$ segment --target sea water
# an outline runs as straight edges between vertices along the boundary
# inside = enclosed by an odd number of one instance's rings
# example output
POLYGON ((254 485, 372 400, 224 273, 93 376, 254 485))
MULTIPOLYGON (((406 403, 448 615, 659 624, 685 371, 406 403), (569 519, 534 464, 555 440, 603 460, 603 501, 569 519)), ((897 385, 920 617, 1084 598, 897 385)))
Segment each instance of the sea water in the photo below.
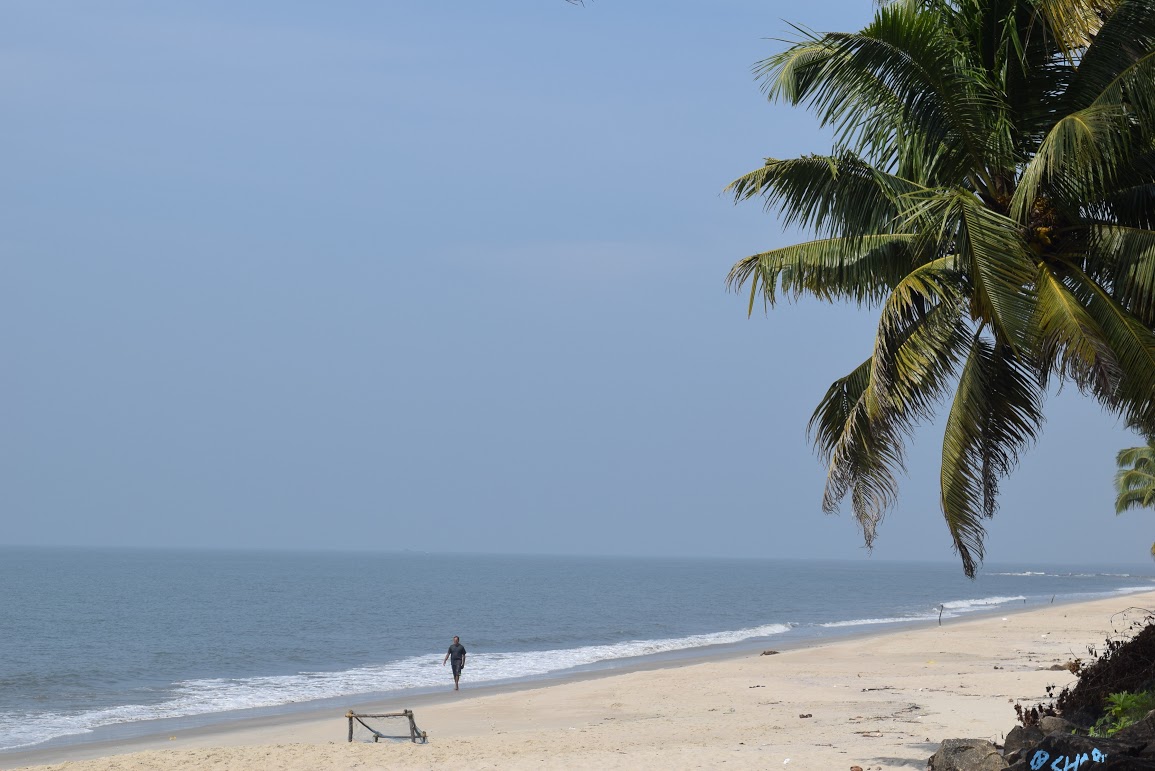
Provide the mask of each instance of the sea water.
POLYGON ((442 660, 453 635, 459 635, 469 652, 464 681, 469 685, 560 677, 580 671, 731 648, 785 645, 904 623, 932 622, 978 611, 998 611, 1155 589, 1153 566, 1092 566, 985 565, 977 581, 967 580, 957 563, 690 559, 229 551, 43 549, 0 547, 0 751, 83 740, 96 729, 168 718, 211 720, 239 710, 283 710, 338 696, 350 703, 446 688, 451 679, 442 660))

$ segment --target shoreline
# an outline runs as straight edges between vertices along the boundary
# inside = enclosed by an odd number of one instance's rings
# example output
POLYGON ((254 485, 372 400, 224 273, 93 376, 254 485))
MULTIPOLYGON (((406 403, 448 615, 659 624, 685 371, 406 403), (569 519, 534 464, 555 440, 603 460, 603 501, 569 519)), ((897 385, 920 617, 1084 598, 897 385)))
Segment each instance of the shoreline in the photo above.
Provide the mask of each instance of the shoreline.
MULTIPOLYGON (((489 681, 468 688, 469 697, 490 696, 613 676, 730 659, 771 648, 783 651, 896 633, 919 628, 960 623, 989 616, 1017 614, 1055 606, 1055 597, 1060 597, 1059 606, 1146 594, 1155 590, 1137 586, 1120 588, 1109 594, 1084 595, 1055 595, 1048 603, 1041 594, 1022 597, 1024 604, 979 605, 965 611, 953 610, 943 617, 928 616, 880 620, 860 619, 809 627, 797 626, 777 635, 606 660, 573 668, 505 680, 489 681)), ((439 688, 424 688, 364 693, 262 707, 245 708, 156 719, 113 723, 78 733, 61 736, 24 748, 0 749, 0 770, 15 757, 34 757, 36 762, 46 763, 82 757, 96 757, 85 748, 111 748, 149 743, 159 737, 201 735, 250 725, 281 724, 307 721, 339 711, 387 711, 404 707, 438 705, 457 701, 466 696, 439 688)))
MULTIPOLYGON (((0 753, 0 769, 70 762, 68 769, 101 771, 113 757, 123 758, 125 753, 194 752, 191 768, 197 768, 195 754, 211 747, 316 747, 343 756, 362 747, 374 748, 389 766, 423 765, 436 756, 440 761, 474 763, 469 757, 459 757, 460 745, 492 744, 501 722, 509 722, 511 733, 541 733, 532 744, 551 757, 550 748, 566 736, 546 718, 526 713, 527 704, 557 701, 556 710, 566 714, 575 703, 587 703, 609 723, 625 701, 606 701, 603 694, 620 690, 624 686, 660 682, 671 689, 662 702, 674 697, 692 701, 709 684, 747 670, 792 669, 799 663, 816 668, 804 682, 790 682, 800 704, 842 685, 835 661, 853 662, 858 651, 873 650, 880 655, 855 678, 884 676, 905 677, 897 651, 924 646, 934 639, 960 667, 974 657, 970 650, 986 646, 986 660, 1004 662, 986 667, 996 674, 1011 663, 1018 676, 1062 687, 1074 679, 1069 673, 1035 668, 1013 659, 1021 628, 1047 628, 1035 635, 1043 648, 1061 641, 1064 657, 1084 656, 1087 644, 1099 645, 1112 629, 1111 616, 1129 608, 1155 607, 1155 591, 1021 608, 996 607, 943 620, 877 627, 816 639, 775 642, 763 640, 750 646, 727 646, 726 650, 697 649, 677 658, 641 657, 625 665, 527 681, 475 686, 465 691, 403 695, 385 700, 354 697, 310 705, 295 712, 257 715, 248 710, 209 725, 177 727, 173 718, 136 737, 117 737, 0 753), (413 708, 418 726, 430 734, 430 745, 403 749, 399 744, 346 743, 346 709, 362 712, 393 711, 413 708), (780 655, 762 658, 758 649, 771 645, 780 655), (482 720, 479 713, 505 717, 482 720)), ((917 688, 915 694, 929 688, 969 701, 968 683, 932 684, 917 688)), ((997 730, 1005 733, 1014 723, 1013 707, 1000 697, 1004 712, 997 730)), ((716 729, 717 715, 697 715, 690 725, 716 729)), ((1019 699, 1045 699, 1044 684, 1022 692, 1019 699)), ((641 712, 654 712, 653 695, 641 694, 641 712)), ((738 692, 727 716, 749 695, 738 692)), ((953 735, 923 737, 934 744, 953 735)), ((329 761, 313 757, 317 768, 329 767, 329 761)), ((1039 651, 1026 651, 1028 661, 1039 659, 1039 651)), ((892 684, 876 686, 883 693, 896 689, 892 684)), ((680 765, 667 756, 661 763, 680 765)), ((749 689, 771 686, 750 684, 749 689)))
MULTIPOLYGON (((101 757, 87 751, 90 746, 95 749, 139 745, 152 746, 159 738, 199 736, 265 726, 308 722, 348 711, 371 712, 454 703, 464 698, 477 698, 623 675, 733 659, 770 649, 785 651, 898 633, 919 628, 958 623, 994 615, 1010 615, 1054 605, 1050 603, 994 605, 947 616, 941 620, 926 617, 810 628, 811 634, 791 634, 794 630, 770 637, 607 660, 580 667, 514 679, 470 685, 463 693, 444 688, 427 688, 359 694, 265 707, 249 708, 104 725, 86 732, 57 737, 30 747, 0 750, 0 771, 13 756, 47 757, 37 763, 53 763, 82 757, 101 757)), ((1115 596, 1061 600, 1061 606, 1144 593, 1136 590, 1119 590, 1115 596)))
POLYGON ((549 558, 355 559, 325 555, 121 554, 116 560, 95 551, 69 557, 24 554, 6 566, 14 581, 24 574, 39 575, 38 591, 7 595, 14 632, 7 644, 12 688, 0 713, 0 744, 4 753, 49 749, 95 741, 119 741, 155 731, 208 725, 271 714, 290 717, 310 709, 395 699, 442 690, 446 675, 432 642, 448 631, 467 631, 473 658, 467 679, 527 687, 564 680, 590 669, 622 671, 654 661, 673 662, 768 646, 806 645, 851 634, 875 634, 935 621, 944 606, 943 621, 1012 609, 1101 597, 1154 588, 1149 565, 987 564, 980 579, 968 583, 952 564, 918 561, 677 559, 549 558), (332 576, 370 576, 398 590, 397 602, 448 574, 461 577, 480 571, 497 582, 480 582, 467 602, 386 616, 365 607, 332 576), (86 575, 115 579, 121 624, 107 625, 65 583, 48 583, 74 559, 86 575), (152 595, 127 589, 137 572, 144 571, 165 590, 152 595), (683 587, 657 604, 653 601, 671 586, 683 587), (80 627, 67 621, 70 616, 89 620, 80 627), (249 578, 263 591, 243 590, 249 578), (282 576, 275 584, 261 582, 270 575, 282 576), (35 608, 57 608, 48 617, 35 608), (573 602, 553 601, 561 593, 573 602))

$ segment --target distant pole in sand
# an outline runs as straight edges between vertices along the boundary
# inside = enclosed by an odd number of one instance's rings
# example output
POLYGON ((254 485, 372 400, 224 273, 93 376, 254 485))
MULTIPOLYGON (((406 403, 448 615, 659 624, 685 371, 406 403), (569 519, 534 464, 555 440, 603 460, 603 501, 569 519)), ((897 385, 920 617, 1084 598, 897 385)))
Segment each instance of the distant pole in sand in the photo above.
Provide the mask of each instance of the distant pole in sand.
POLYGON ((938 625, 941 626, 941 621, 942 615, 944 608, 944 604, 940 604, 940 610, 938 618, 938 625))

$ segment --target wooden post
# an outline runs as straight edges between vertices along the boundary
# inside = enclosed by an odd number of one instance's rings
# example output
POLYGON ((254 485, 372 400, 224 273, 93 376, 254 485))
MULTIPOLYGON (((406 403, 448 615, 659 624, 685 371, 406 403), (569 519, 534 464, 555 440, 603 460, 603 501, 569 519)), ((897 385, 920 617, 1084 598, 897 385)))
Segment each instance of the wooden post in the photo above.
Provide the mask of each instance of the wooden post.
POLYGON ((348 741, 350 744, 353 740, 353 736, 354 726, 353 727, 354 713, 350 709, 345 716, 348 718, 349 725, 348 732, 348 741))

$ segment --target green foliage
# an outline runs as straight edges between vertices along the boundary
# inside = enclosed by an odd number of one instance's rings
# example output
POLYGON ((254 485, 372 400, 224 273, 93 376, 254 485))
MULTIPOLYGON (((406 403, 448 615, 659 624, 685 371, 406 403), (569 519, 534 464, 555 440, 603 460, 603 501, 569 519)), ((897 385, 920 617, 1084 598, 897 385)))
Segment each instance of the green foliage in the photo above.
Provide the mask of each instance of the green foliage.
POLYGON ((1143 447, 1135 447, 1122 450, 1117 454, 1116 461, 1118 469, 1115 478, 1116 495, 1116 513, 1120 514, 1133 508, 1150 508, 1155 506, 1155 447, 1150 445, 1143 447))
POLYGON ((755 68, 770 99, 806 107, 835 132, 829 154, 773 159, 729 185, 737 201, 760 196, 787 226, 811 230, 816 240, 757 253, 736 263, 729 276, 731 288, 749 288, 749 309, 803 296, 876 308, 880 314, 874 349, 851 373, 833 383, 809 421, 815 448, 828 467, 823 509, 835 512, 848 497, 868 547, 885 512, 896 502, 908 435, 949 401, 940 474, 942 512, 966 574, 973 575, 983 555, 984 523, 997 509, 998 485, 1042 431, 1044 397, 1049 386, 1070 383, 1145 435, 1155 436, 1155 130, 1155 0, 894 0, 880 5, 871 24, 859 32, 819 34, 801 30, 793 43, 755 68))
MULTIPOLYGON (((1117 514, 1136 508, 1155 508, 1155 446, 1149 444, 1145 446, 1129 448, 1120 451, 1115 458, 1118 470, 1115 476, 1115 486, 1117 495, 1115 505, 1117 514)), ((1151 554, 1155 558, 1155 543, 1151 548, 1151 554)))
POLYGON ((1155 708, 1155 691, 1145 691, 1140 693, 1123 692, 1110 694, 1106 701, 1106 711, 1104 715, 1091 729, 1091 736, 1109 737, 1140 720, 1149 712, 1155 708))

